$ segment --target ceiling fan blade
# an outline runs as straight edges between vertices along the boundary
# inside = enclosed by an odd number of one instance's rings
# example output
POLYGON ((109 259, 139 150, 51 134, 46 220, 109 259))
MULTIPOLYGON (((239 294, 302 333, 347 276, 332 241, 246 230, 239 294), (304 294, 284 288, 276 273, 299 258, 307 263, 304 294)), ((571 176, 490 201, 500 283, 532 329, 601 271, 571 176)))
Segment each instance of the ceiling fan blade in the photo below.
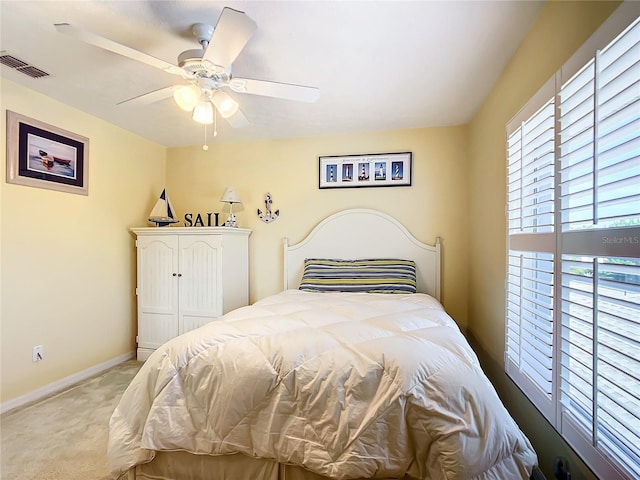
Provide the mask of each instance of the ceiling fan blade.
POLYGON ((227 7, 225 7, 222 11, 214 30, 206 50, 203 56, 203 60, 207 60, 218 66, 225 67, 230 66, 240 53, 256 30, 257 26, 253 20, 244 13, 227 7))
POLYGON ((172 86, 166 87, 153 91, 128 99, 117 103, 117 105, 145 105, 153 103, 173 96, 173 93, 184 85, 174 85, 172 86))
POLYGON ((177 66, 121 44, 101 36, 66 23, 53 24, 57 31, 70 36, 84 42, 146 64, 163 70, 169 73, 177 75, 183 75, 183 70, 177 66))
POLYGON ((240 93, 246 93, 274 97, 311 103, 316 101, 319 97, 319 88, 274 82, 233 77, 228 86, 234 91, 240 93))
POLYGON ((225 119, 231 127, 235 128, 239 128, 244 127, 250 125, 248 120, 241 111, 242 110, 238 109, 235 114, 225 119))

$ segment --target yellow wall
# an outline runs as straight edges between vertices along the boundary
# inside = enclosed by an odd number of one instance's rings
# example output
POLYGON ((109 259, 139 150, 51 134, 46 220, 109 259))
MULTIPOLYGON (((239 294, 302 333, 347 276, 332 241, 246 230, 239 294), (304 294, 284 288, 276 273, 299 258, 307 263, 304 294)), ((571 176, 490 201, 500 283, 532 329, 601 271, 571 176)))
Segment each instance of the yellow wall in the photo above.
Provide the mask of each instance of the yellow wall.
POLYGON ((164 184, 166 149, 35 92, 3 79, 0 87, 1 127, 0 161, 3 165, 0 180, 1 350, 1 402, 13 399, 134 350, 135 315, 133 239, 127 231, 129 226, 140 225, 152 207, 164 184), (6 131, 6 109, 89 138, 89 195, 85 196, 5 183, 6 131), (32 363, 32 348, 43 344, 45 360, 39 363, 32 363))
POLYGON ((564 2, 552 1, 546 5, 469 127, 470 157, 469 189, 470 203, 470 283, 468 332, 505 404, 537 450, 543 470, 548 478, 553 478, 551 467, 556 455, 568 457, 573 479, 595 478, 572 452, 537 411, 504 374, 504 329, 506 246, 506 225, 504 212, 506 195, 506 179, 505 128, 507 122, 563 64, 617 7, 620 2, 564 2))
POLYGON ((167 187, 174 207, 182 219, 186 212, 220 212, 224 206, 219 200, 226 186, 234 186, 242 197, 244 210, 237 215, 240 226, 253 229, 250 239, 250 296, 253 301, 282 290, 282 240, 286 235, 293 244, 299 242, 321 220, 332 213, 348 208, 372 208, 386 212, 398 219, 420 240, 433 245, 436 236, 441 236, 443 244, 443 303, 462 327, 466 326, 467 284, 467 226, 469 221, 467 207, 467 127, 449 127, 245 143, 212 144, 206 152, 199 146, 171 149, 168 154, 167 171, 167 187), (330 155, 396 152, 411 151, 413 155, 412 187, 318 189, 318 156, 330 155), (264 209, 264 196, 268 191, 273 197, 272 209, 280 209, 280 216, 274 223, 264 224, 256 214, 258 208, 264 209))

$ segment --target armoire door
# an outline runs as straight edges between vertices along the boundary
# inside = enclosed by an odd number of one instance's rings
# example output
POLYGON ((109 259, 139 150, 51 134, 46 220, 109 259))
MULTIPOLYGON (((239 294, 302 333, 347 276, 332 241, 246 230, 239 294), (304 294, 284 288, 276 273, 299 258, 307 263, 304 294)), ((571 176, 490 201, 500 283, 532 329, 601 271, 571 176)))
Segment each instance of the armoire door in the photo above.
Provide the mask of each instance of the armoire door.
POLYGON ((174 235, 165 236, 142 236, 138 238, 137 243, 138 268, 137 275, 138 326, 138 348, 154 350, 167 341, 179 334, 178 313, 178 237, 174 235))
POLYGON ((214 320, 222 315, 222 291, 221 236, 181 235, 179 246, 179 298, 178 319, 180 333, 190 331, 214 320))

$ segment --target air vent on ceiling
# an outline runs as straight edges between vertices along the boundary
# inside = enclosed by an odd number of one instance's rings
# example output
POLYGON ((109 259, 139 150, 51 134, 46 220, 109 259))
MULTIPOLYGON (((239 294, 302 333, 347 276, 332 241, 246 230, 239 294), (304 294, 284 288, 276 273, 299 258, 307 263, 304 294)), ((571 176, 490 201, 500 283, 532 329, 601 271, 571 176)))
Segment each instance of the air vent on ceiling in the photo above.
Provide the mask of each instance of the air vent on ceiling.
POLYGON ((0 64, 8 66, 15 69, 20 72, 30 77, 35 78, 39 78, 49 76, 48 73, 17 58, 4 52, 0 52, 0 64))

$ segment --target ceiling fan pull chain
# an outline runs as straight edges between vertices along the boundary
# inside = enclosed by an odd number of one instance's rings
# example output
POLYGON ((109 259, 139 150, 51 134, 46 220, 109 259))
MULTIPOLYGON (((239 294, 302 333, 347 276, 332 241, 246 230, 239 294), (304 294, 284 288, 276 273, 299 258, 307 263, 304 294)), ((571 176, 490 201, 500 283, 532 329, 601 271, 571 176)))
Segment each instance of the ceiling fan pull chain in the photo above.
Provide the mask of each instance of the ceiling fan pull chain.
POLYGON ((202 148, 205 152, 206 151, 208 150, 207 139, 207 124, 204 124, 204 144, 202 148))
MULTIPOLYGON (((207 125, 205 122, 204 127, 204 144, 202 148, 204 151, 208 151, 207 138, 207 125)), ((217 111, 215 107, 214 109, 214 137, 218 136, 217 135, 217 111)))

